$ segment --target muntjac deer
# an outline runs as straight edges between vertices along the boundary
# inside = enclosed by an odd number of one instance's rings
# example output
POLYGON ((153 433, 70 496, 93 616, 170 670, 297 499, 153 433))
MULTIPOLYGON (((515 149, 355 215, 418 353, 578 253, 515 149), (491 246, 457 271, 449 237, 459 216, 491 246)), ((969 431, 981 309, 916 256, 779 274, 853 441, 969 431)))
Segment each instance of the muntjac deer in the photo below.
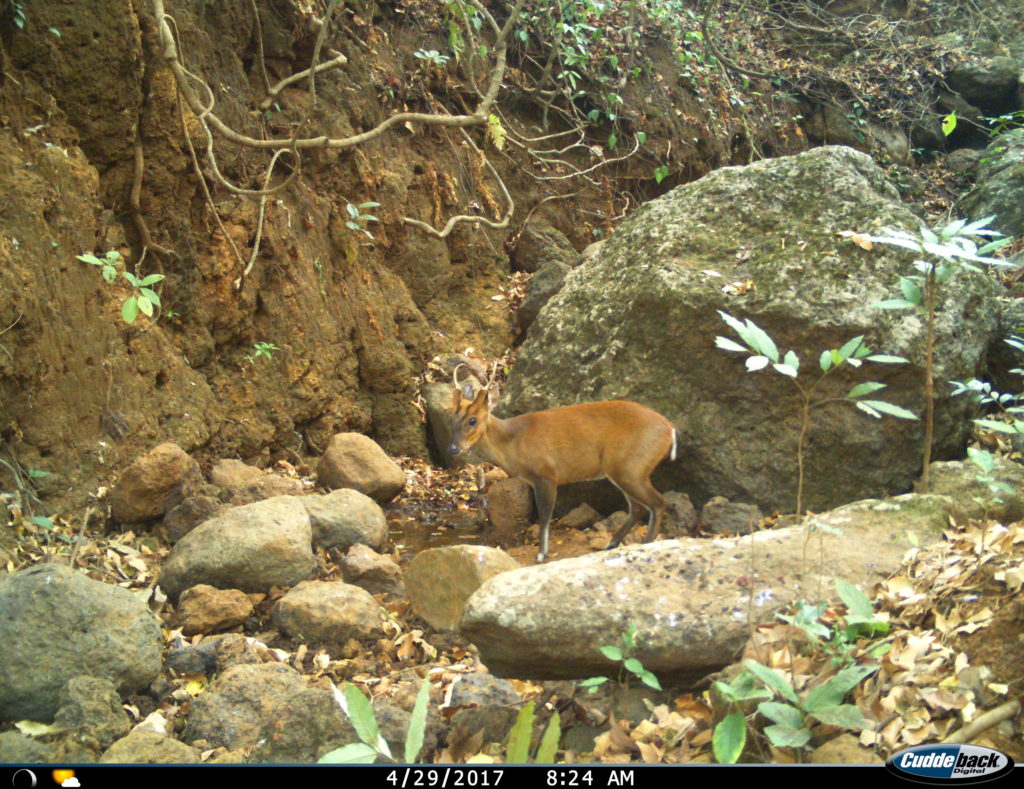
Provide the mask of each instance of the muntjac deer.
POLYGON ((607 478, 626 496, 630 515, 606 547, 615 548, 639 520, 641 506, 650 512, 645 539, 648 543, 658 535, 667 504, 650 482, 650 474, 666 455, 675 460, 678 432, 665 417, 639 404, 627 401, 594 402, 535 412, 503 420, 492 415, 492 382, 476 392, 470 382, 458 387, 458 366, 453 373, 452 433, 451 454, 455 456, 474 446, 486 460, 497 464, 511 476, 523 477, 532 487, 540 521, 540 549, 537 560, 542 563, 548 555, 548 533, 559 484, 607 478))

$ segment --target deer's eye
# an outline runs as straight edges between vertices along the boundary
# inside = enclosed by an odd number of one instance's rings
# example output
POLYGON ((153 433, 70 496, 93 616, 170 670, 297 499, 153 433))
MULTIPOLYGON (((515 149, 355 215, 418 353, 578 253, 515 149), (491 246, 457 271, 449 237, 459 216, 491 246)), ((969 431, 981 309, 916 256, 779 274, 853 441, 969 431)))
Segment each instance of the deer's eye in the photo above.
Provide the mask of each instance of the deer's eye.
POLYGON ((468 420, 468 424, 471 426, 476 426, 478 420, 474 417, 472 417, 468 420))

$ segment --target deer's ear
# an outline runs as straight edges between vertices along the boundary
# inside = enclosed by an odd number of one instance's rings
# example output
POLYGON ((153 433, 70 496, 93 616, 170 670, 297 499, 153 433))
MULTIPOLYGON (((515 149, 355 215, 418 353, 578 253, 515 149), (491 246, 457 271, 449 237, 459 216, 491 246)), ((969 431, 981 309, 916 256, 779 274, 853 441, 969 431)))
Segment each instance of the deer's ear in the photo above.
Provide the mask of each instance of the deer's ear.
POLYGON ((461 401, 461 391, 457 388, 452 391, 452 410, 456 412, 459 408, 461 401))
POLYGON ((485 389, 481 389, 476 395, 475 399, 474 399, 470 408, 474 413, 478 413, 480 411, 489 407, 489 390, 485 389))

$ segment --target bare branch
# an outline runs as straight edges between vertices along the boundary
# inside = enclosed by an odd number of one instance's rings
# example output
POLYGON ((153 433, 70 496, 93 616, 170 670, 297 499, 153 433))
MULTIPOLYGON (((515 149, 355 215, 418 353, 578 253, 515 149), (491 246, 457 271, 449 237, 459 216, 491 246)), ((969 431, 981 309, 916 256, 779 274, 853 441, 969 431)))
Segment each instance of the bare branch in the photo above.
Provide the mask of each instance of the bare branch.
POLYGON ((515 209, 515 204, 503 181, 491 163, 464 130, 460 130, 467 142, 483 159, 484 163, 495 179, 508 205, 507 210, 499 223, 477 215, 458 215, 451 217, 440 231, 425 222, 407 217, 402 218, 405 224, 418 228, 437 238, 442 239, 448 236, 458 223, 470 222, 484 225, 492 229, 504 229, 508 226, 515 209))
MULTIPOLYGON (((253 148, 271 150, 290 148, 297 150, 324 148, 349 149, 373 139, 394 126, 410 122, 433 126, 463 128, 485 124, 491 108, 497 98, 505 72, 508 37, 525 1, 518 0, 505 24, 498 32, 495 44, 495 63, 489 86, 481 102, 473 113, 464 115, 437 115, 429 113, 403 112, 390 116, 371 130, 344 138, 332 138, 325 135, 298 139, 277 139, 263 140, 239 133, 225 124, 212 110, 212 106, 204 106, 193 89, 189 77, 199 79, 188 73, 181 63, 177 46, 165 13, 163 0, 151 0, 162 48, 162 58, 171 70, 188 106, 198 116, 202 116, 217 133, 233 143, 253 148)), ((490 15, 477 0, 472 0, 477 8, 497 27, 490 15)))

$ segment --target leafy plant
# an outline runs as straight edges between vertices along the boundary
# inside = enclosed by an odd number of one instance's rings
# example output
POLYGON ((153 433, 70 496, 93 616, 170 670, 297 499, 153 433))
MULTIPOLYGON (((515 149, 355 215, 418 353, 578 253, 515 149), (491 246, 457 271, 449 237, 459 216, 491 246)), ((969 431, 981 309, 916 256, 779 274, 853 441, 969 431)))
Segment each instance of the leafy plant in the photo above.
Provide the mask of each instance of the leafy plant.
POLYGON ((801 424, 797 447, 798 482, 796 512, 799 517, 803 513, 804 454, 812 409, 833 402, 848 402, 869 415, 879 419, 884 414, 902 419, 916 420, 917 416, 906 409, 885 401, 864 397, 885 388, 885 384, 871 381, 856 384, 842 397, 830 397, 815 399, 816 390, 829 374, 843 366, 860 367, 864 361, 886 364, 907 363, 902 357, 873 353, 864 343, 863 335, 855 337, 839 348, 823 351, 818 359, 821 372, 809 385, 799 379, 800 358, 792 349, 782 355, 769 335, 749 319, 742 321, 720 310, 719 315, 738 334, 742 344, 724 336, 716 336, 716 347, 726 351, 748 354, 745 365, 748 372, 756 372, 769 367, 792 382, 798 391, 801 405, 801 424))
POLYGON ((346 227, 353 230, 364 234, 373 241, 374 237, 365 227, 368 222, 379 222, 377 217, 370 214, 362 213, 365 209, 378 207, 381 203, 369 201, 362 203, 357 206, 350 203, 346 203, 346 210, 350 217, 346 222, 346 227))
POLYGON ((436 50, 428 50, 420 49, 413 53, 414 57, 424 60, 428 60, 436 66, 440 68, 445 67, 450 60, 450 56, 444 55, 436 50))
POLYGON ((975 263, 999 267, 1011 266, 1007 262, 988 256, 1012 241, 987 225, 995 218, 988 216, 971 223, 963 219, 955 220, 934 229, 923 227, 916 232, 888 228, 883 235, 849 234, 858 245, 870 249, 874 243, 896 246, 922 254, 923 258, 914 260, 913 266, 917 273, 902 277, 899 282, 902 298, 884 300, 873 305, 877 308, 891 310, 919 310, 924 313, 926 330, 925 341, 925 399, 923 466, 920 490, 927 493, 934 428, 934 384, 935 322, 939 287, 950 281, 958 266, 977 272, 982 270, 975 263), (977 239, 991 239, 979 247, 977 239))
MULTIPOLYGON (((753 660, 744 662, 747 670, 730 683, 716 682, 714 687, 722 697, 734 703, 764 699, 781 699, 760 701, 756 710, 773 724, 764 728, 764 733, 775 747, 803 748, 812 737, 808 718, 827 725, 856 730, 868 726, 856 705, 842 703, 845 696, 867 676, 877 670, 877 666, 850 665, 840 670, 829 679, 800 695, 782 673, 753 660)), ((741 754, 746 742, 745 718, 741 712, 733 712, 720 721, 712 735, 712 747, 719 763, 734 763, 741 754)))
MULTIPOLYGON (((395 763, 387 742, 380 733, 372 707, 369 701, 358 688, 346 683, 341 690, 332 685, 335 699, 356 730, 360 742, 346 745, 327 753, 317 761, 322 764, 369 764, 381 758, 395 763)), ((404 748, 404 763, 413 763, 418 757, 423 744, 429 697, 429 680, 423 679, 411 713, 404 748)))
POLYGON ((991 508, 1001 506, 1004 502, 1002 495, 1012 495, 1016 492, 1014 488, 1008 484, 997 480, 994 475, 995 469, 995 456, 989 451, 972 447, 968 447, 967 452, 968 456, 972 463, 980 469, 980 473, 976 475, 975 480, 987 486, 990 498, 974 497, 973 501, 985 510, 986 516, 991 508))
MULTIPOLYGON (((121 314, 124 321, 129 324, 133 324, 140 312, 152 319, 155 308, 160 306, 160 297, 151 287, 165 278, 163 274, 151 274, 141 278, 129 271, 122 269, 121 274, 131 287, 131 293, 122 304, 121 314)), ((110 284, 115 282, 118 272, 124 264, 121 253, 110 249, 102 259, 88 253, 76 256, 79 260, 100 268, 103 279, 110 284)))
POLYGON ((248 354, 243 358, 251 364, 255 362, 256 359, 262 356, 272 359, 272 352, 280 350, 277 346, 271 343, 263 342, 254 343, 255 352, 252 354, 248 354))
MULTIPOLYGON (((800 603, 794 615, 778 614, 779 619, 803 630, 813 645, 832 655, 831 661, 836 667, 850 664, 851 656, 858 638, 874 639, 886 635, 891 627, 888 622, 875 616, 870 600, 859 588, 841 579, 836 579, 835 584, 838 594, 846 606, 848 612, 840 618, 837 627, 821 621, 827 609, 827 603, 816 604, 800 603)), ((889 645, 884 643, 878 650, 868 653, 873 657, 878 657, 888 651, 889 645)))
POLYGON ((670 169, 668 164, 664 164, 659 166, 655 169, 653 174, 657 184, 659 184, 670 174, 670 169))
MULTIPOLYGON (((623 663, 620 672, 620 681, 627 680, 630 673, 646 685, 656 690, 662 690, 657 677, 651 672, 644 668, 642 664, 633 654, 636 649, 636 640, 637 630, 632 621, 628 626, 626 632, 621 636, 622 647, 615 645, 608 645, 600 647, 601 653, 609 660, 623 663)), ((579 683, 579 687, 585 688, 592 693, 601 685, 610 680, 607 676, 589 678, 579 683)))
MULTIPOLYGON (((510 764, 529 764, 529 749, 533 726, 535 701, 531 700, 521 709, 510 732, 506 752, 506 761, 510 764)), ((561 732, 559 715, 556 710, 550 719, 534 754, 534 764, 550 764, 554 763, 561 732)))

